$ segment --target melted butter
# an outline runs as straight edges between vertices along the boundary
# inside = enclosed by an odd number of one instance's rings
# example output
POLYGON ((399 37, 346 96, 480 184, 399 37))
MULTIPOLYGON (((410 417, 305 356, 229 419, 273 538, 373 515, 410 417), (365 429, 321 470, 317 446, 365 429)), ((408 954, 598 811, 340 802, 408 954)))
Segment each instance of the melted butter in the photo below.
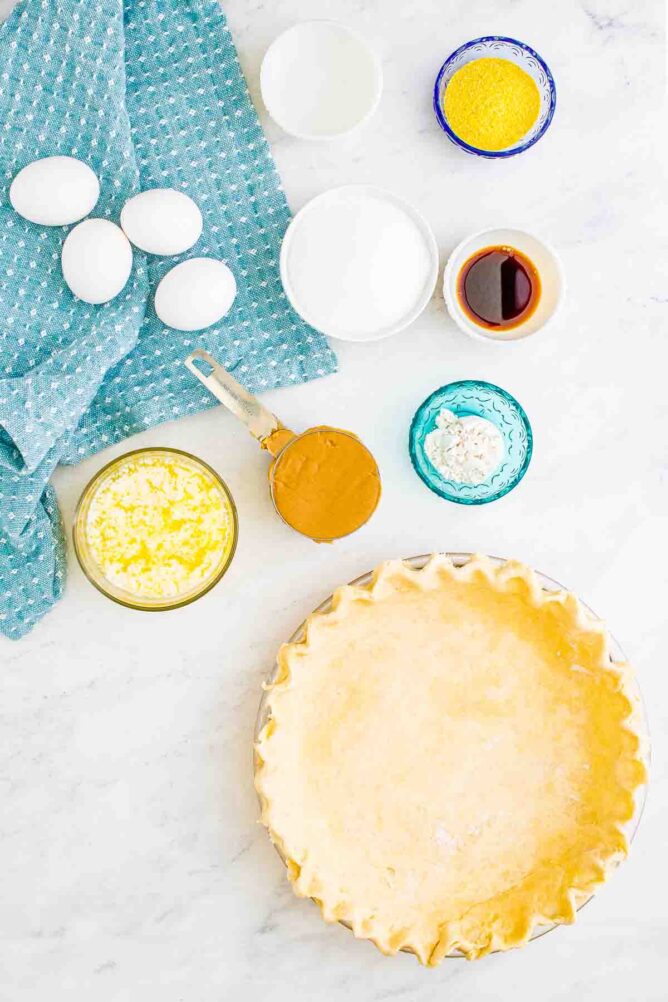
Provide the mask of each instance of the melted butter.
POLYGON ((97 488, 90 503, 85 524, 85 536, 91 555, 104 577, 118 588, 142 598, 159 598, 185 595, 206 585, 219 571, 227 559, 234 543, 235 522, 232 504, 214 476, 187 457, 172 453, 156 454, 134 455, 108 473, 97 488))

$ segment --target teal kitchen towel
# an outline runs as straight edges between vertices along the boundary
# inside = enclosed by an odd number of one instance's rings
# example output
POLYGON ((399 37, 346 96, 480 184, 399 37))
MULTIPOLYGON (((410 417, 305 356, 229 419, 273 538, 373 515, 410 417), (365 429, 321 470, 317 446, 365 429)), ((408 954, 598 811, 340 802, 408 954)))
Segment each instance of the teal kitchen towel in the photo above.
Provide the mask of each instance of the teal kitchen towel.
POLYGON ((181 364, 195 346, 206 347, 253 392, 299 383, 334 371, 336 361, 324 338, 301 321, 290 308, 279 281, 278 254, 290 216, 271 155, 250 98, 226 21, 217 0, 23 0, 0 31, 0 630, 14 639, 26 633, 60 596, 66 574, 62 528, 49 478, 58 462, 73 463, 150 426, 213 406, 215 401, 181 364), (205 227, 197 245, 177 258, 150 258, 135 250, 133 273, 121 295, 101 307, 78 301, 62 281, 59 252, 69 228, 39 227, 16 216, 8 201, 9 184, 18 171, 32 160, 54 154, 72 155, 89 163, 101 180, 101 197, 92 215, 117 221, 126 198, 150 187, 175 187, 188 193, 201 208, 205 227), (234 272, 239 290, 232 310, 223 321, 206 331, 188 335, 164 327, 153 311, 152 292, 164 273, 189 255, 223 258, 234 272))

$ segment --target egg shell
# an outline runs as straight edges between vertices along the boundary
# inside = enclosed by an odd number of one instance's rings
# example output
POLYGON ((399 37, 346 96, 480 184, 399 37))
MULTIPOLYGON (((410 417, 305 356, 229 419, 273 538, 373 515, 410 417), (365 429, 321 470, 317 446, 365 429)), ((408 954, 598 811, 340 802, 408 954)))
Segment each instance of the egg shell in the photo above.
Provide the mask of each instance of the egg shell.
POLYGON ((75 158, 67 156, 51 156, 34 161, 22 169, 13 180, 9 192, 10 203, 18 214, 33 223, 50 226, 68 225, 79 221, 91 212, 98 201, 100 188, 97 176, 87 164, 75 158))
POLYGON ((183 192, 168 188, 157 188, 142 192, 128 200, 121 211, 120 221, 121 227, 132 244, 150 254, 167 256, 180 254, 191 248, 200 237, 203 224, 201 212, 195 202, 183 192))
POLYGON ((212 258, 196 257, 178 264, 163 277, 157 288, 155 296, 155 310, 160 320, 166 325, 177 330, 192 331, 204 329, 219 321, 228 313, 236 295, 236 282, 233 274, 224 262, 212 258))
POLYGON ((109 301, 119 294, 126 284, 131 273, 133 258, 131 246, 121 228, 110 221, 96 218, 83 221, 71 230, 63 245, 61 257, 63 276, 72 293, 78 298, 90 304, 99 304, 109 301))

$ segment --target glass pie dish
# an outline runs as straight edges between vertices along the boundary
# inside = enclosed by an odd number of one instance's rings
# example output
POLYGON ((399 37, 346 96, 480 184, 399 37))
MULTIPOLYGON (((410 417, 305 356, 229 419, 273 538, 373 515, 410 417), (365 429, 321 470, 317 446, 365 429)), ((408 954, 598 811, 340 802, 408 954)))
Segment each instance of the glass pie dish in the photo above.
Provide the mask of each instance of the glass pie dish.
MULTIPOLYGON (((289 664, 289 653, 284 658, 282 650, 279 660, 283 674, 278 676, 278 664, 274 669, 267 680, 259 709, 256 732, 256 744, 259 743, 262 757, 256 756, 256 769, 260 770, 259 775, 267 776, 267 757, 268 745, 273 740, 271 735, 275 735, 278 724, 271 710, 274 693, 280 691, 285 695, 286 668, 289 664), (266 727, 271 720, 272 726, 266 727)), ((540 915, 552 915, 552 911, 542 912, 537 910, 532 927, 533 931, 527 930, 526 942, 528 938, 535 939, 549 931, 557 924, 572 921, 575 907, 579 909, 592 897, 597 886, 595 882, 587 886, 585 882, 582 886, 583 890, 578 894, 574 894, 568 914, 558 919, 558 923, 546 918, 541 920, 540 915)), ((640 761, 647 763, 649 756, 649 744, 647 733, 646 719, 643 708, 640 693, 637 686, 637 682, 634 678, 627 693, 632 709, 632 715, 634 719, 633 732, 637 735, 639 742, 637 755, 640 761)), ((646 775, 641 784, 635 783, 636 790, 633 799, 623 813, 624 821, 619 821, 618 833, 623 831, 629 841, 633 838, 639 822, 645 796, 646 780, 646 775)), ((537 573, 537 583, 547 597, 551 593, 557 592, 561 593, 568 592, 560 584, 545 575, 537 573)), ((605 648, 606 656, 610 657, 612 669, 614 662, 626 661, 619 644, 607 633, 608 640, 605 648)), ((426 554, 418 557, 408 558, 402 563, 412 571, 421 570, 432 558, 426 554)), ((297 882, 299 877, 300 865, 295 865, 295 858, 301 863, 301 855, 291 859, 286 859, 281 848, 276 846, 280 856, 289 867, 291 879, 297 882)), ((439 556, 441 561, 445 555, 457 568, 469 563, 474 555, 467 553, 452 553, 439 556)), ((331 921, 338 918, 343 925, 347 925, 349 916, 345 911, 343 917, 332 910, 327 916, 320 900, 321 896, 319 892, 315 896, 323 911, 323 916, 331 921)), ((500 558, 492 557, 490 558, 475 558, 472 562, 476 567, 476 561, 485 560, 492 566, 497 568, 499 573, 503 573, 504 567, 508 562, 500 558)), ((350 584, 358 586, 366 586, 375 578, 379 571, 364 574, 350 584)), ((263 814, 268 804, 268 790, 265 779, 257 786, 262 794, 260 802, 263 806, 263 814)), ((398 949, 402 949, 406 952, 417 952, 422 962, 426 962, 422 954, 411 948, 412 942, 404 940, 404 944, 383 952, 394 952, 398 949)), ((299 644, 305 637, 306 623, 302 625, 290 639, 289 644, 299 644)), ((441 953, 439 959, 443 959, 443 956, 454 957, 461 955, 458 948, 457 936, 449 952, 441 953)), ((319 606, 315 613, 327 613, 332 607, 333 595, 319 606)), ((591 617, 595 621, 600 622, 593 612, 583 602, 582 606, 583 615, 591 617)), ((272 834, 272 840, 277 841, 280 846, 284 847, 285 830, 283 828, 275 840, 272 834)), ((310 892, 302 886, 302 890, 297 892, 299 896, 308 897, 310 892)), ((366 903, 372 911, 376 906, 376 897, 366 903)), ((356 935, 365 938, 373 938, 356 928, 356 935)), ((616 860, 610 859, 611 869, 623 857, 619 856, 616 860)), ((341 598, 341 593, 337 590, 336 597, 337 601, 346 601, 345 596, 341 598)), ((428 788, 417 787, 411 784, 413 791, 420 788, 424 794, 428 788)), ((322 897, 324 898, 324 885, 317 882, 318 889, 323 891, 322 897)), ((482 800, 480 807, 484 814, 486 803, 482 800)), ((375 865, 373 859, 366 862, 374 869, 375 865)), ((294 846, 295 833, 293 828, 291 845, 294 846)), ((274 769, 271 775, 275 776, 276 759, 273 759, 274 769)), ((275 828, 269 823, 270 832, 276 833, 275 828)), ((295 691, 293 686, 289 686, 289 693, 295 691)), ((423 819, 423 814, 418 810, 418 816, 423 819)), ((390 566, 400 562, 390 562, 390 566)), ((299 845, 299 835, 297 835, 297 845, 299 845)), ((523 945, 519 942, 511 945, 523 945)), ((362 789, 362 799, 364 799, 364 793, 362 789)), ((302 730, 295 732, 303 734, 302 730)), ((402 816, 400 810, 397 816, 402 816)), ((556 911, 555 918, 560 913, 556 911)), ((505 813, 502 810, 500 817, 505 813)), ((579 686, 578 682, 573 684, 579 686)), ((428 859, 430 858, 428 849, 428 859)), ((380 945, 377 941, 375 945, 380 945)), ((484 952, 489 952, 489 948, 484 952)), ((491 952, 496 952, 493 948, 491 952)), ((585 659, 584 664, 588 663, 585 659)))

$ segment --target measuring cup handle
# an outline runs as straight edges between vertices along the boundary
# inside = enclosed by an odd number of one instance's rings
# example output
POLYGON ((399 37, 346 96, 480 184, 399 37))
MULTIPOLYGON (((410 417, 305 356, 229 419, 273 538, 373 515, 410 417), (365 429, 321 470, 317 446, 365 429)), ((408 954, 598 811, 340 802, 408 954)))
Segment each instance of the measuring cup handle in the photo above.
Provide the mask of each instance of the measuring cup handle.
POLYGON ((252 435, 261 442, 282 426, 277 417, 265 408, 258 400, 233 378, 231 374, 210 355, 202 349, 196 349, 185 360, 184 364, 209 391, 229 410, 244 423, 252 435), (198 360, 205 363, 212 370, 207 374, 196 364, 198 360))

